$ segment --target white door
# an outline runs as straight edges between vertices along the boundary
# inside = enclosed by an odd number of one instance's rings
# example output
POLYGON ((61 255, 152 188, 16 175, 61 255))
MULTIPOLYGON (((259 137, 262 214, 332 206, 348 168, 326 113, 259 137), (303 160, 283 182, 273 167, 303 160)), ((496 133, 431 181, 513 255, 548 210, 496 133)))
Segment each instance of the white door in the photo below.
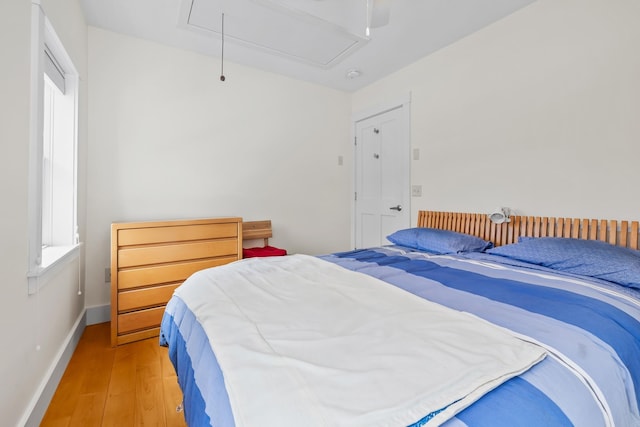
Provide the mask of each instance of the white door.
POLYGON ((385 237, 393 232, 410 226, 410 150, 408 114, 405 106, 400 106, 395 109, 371 116, 355 122, 355 189, 355 248, 364 248, 389 244, 385 237))

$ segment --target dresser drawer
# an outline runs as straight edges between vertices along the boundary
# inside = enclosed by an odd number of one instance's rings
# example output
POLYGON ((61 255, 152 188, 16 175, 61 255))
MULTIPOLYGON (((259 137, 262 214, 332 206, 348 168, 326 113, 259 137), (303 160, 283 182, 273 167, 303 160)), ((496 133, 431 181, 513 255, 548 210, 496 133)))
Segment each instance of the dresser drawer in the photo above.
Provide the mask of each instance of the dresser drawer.
POLYGON ((180 261, 233 255, 237 254, 237 240, 224 238, 217 240, 176 244, 157 246, 150 246, 121 249, 118 254, 118 268, 122 268, 166 263, 180 261))
POLYGON ((140 330, 158 327, 161 323, 165 306, 158 307, 149 309, 145 309, 123 314, 119 314, 117 318, 118 326, 118 334, 124 334, 140 330))
POLYGON ((179 282, 174 284, 166 285, 120 292, 118 296, 118 312, 122 313, 161 305, 165 305, 172 295, 174 290, 181 284, 179 282))
POLYGON ((227 256, 213 259, 183 262, 165 265, 155 265, 118 271, 118 290, 123 290, 147 286, 157 284, 161 284, 173 282, 182 282, 192 274, 197 271, 225 264, 237 260, 237 256, 227 256))
POLYGON ((148 226, 142 223, 140 227, 133 227, 119 230, 117 238, 120 246, 143 245, 171 242, 210 239, 229 238, 234 238, 238 237, 238 230, 237 223, 233 222, 225 223, 203 224, 175 224, 161 223, 156 226, 151 224, 148 226))

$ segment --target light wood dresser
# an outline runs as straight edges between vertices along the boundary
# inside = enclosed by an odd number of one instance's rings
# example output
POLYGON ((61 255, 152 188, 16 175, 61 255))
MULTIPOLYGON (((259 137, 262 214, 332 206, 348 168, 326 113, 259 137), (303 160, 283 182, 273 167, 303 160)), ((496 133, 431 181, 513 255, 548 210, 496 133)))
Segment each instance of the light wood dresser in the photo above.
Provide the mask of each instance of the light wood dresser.
POLYGON ((112 346, 157 336, 165 306, 175 288, 194 272, 207 268, 221 265, 240 259, 242 255, 242 217, 148 222, 113 223, 111 227, 111 342, 112 346))

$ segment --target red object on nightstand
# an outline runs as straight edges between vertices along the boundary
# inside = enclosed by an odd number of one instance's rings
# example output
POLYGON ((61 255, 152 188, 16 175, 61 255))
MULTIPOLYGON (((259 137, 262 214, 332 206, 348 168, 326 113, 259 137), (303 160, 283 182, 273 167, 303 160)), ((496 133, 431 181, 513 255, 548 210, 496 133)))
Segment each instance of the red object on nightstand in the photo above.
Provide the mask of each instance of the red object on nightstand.
POLYGON ((261 247, 245 248, 243 250, 243 258, 260 257, 283 256, 288 255, 286 250, 271 246, 265 246, 261 247))

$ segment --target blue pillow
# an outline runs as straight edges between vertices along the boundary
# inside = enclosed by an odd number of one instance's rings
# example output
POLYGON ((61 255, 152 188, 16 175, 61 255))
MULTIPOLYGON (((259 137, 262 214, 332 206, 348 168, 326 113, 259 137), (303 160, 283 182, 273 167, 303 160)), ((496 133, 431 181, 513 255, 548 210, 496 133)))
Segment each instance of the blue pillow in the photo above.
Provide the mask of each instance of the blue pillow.
POLYGON ((493 247, 492 243, 471 235, 445 230, 431 228, 417 227, 397 231, 388 236, 387 239, 394 244, 415 249, 427 251, 438 254, 444 254, 466 252, 480 252, 493 247))
POLYGON ((606 280, 624 286, 640 289, 640 251, 615 246, 605 242, 594 240, 585 240, 569 238, 555 238, 549 237, 537 238, 521 237, 518 243, 502 246, 488 250, 487 253, 501 256, 542 266, 559 271, 606 280))

